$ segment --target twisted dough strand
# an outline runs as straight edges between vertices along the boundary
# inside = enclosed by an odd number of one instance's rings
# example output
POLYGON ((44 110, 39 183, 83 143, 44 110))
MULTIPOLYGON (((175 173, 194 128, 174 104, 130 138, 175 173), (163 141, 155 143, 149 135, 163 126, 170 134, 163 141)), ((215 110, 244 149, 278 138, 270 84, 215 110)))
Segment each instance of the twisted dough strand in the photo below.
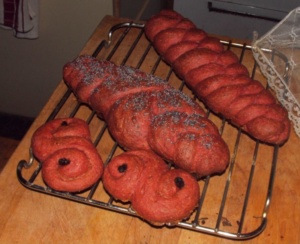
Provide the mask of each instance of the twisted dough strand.
POLYGON ((290 130, 290 123, 288 119, 287 112, 283 107, 278 104, 272 94, 263 87, 260 82, 251 79, 247 70, 239 61, 238 57, 232 52, 224 49, 219 40, 208 36, 203 30, 197 29, 193 23, 176 12, 171 10, 163 10, 158 14, 149 19, 145 26, 145 33, 157 51, 173 68, 177 75, 185 80, 187 84, 204 103, 217 114, 221 114, 233 123, 255 138, 267 143, 276 144, 283 144, 288 138, 290 130))

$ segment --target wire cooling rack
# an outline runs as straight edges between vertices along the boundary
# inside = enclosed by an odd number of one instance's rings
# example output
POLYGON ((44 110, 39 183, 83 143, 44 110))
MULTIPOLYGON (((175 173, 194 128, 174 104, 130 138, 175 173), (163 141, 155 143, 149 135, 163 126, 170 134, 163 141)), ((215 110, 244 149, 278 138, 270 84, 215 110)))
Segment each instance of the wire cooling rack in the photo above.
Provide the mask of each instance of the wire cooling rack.
MULTIPOLYGON (((220 133, 229 146, 231 154, 230 164, 226 172, 220 176, 207 177, 199 181, 201 196, 198 207, 189 218, 181 221, 174 226, 181 228, 231 239, 248 239, 259 235, 267 225, 267 215, 271 200, 273 186, 276 169, 277 158, 279 147, 264 144, 247 136, 240 129, 233 126, 224 119, 220 118, 207 110, 208 117, 219 127, 220 133)), ((182 91, 196 99, 192 92, 188 89, 184 82, 178 79, 171 68, 162 61, 144 35, 142 24, 129 22, 116 25, 110 29, 107 40, 101 41, 92 55, 100 59, 110 60, 121 65, 128 65, 161 76, 182 91)), ((29 159, 20 161, 17 167, 17 176, 21 184, 31 190, 107 210, 138 217, 129 204, 116 201, 105 192, 101 180, 90 189, 83 193, 77 194, 54 191, 43 182, 41 175, 42 165, 34 158, 29 147, 30 155, 29 159)), ((82 104, 78 103, 71 91, 67 90, 49 117, 47 121, 63 116, 84 118, 91 128, 95 147, 101 152, 106 152, 101 155, 106 165, 121 149, 118 145, 110 136, 105 122, 98 118, 94 111, 82 104)), ((251 55, 244 55, 253 48, 249 45, 220 40, 226 49, 234 51, 239 57, 241 62, 246 65, 250 72, 252 77, 263 79, 251 55)), ((160 228, 169 228, 167 224, 160 228)), ((201 106, 205 107, 201 102, 197 100, 201 106)))

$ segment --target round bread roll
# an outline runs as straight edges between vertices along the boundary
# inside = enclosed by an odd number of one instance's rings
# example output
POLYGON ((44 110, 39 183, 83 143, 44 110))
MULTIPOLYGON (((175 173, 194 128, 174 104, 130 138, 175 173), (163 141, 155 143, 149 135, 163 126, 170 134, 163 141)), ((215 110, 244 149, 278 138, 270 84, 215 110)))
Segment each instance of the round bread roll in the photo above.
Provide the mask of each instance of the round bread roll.
POLYGON ((33 153, 38 160, 42 163, 42 175, 43 179, 48 186, 54 190, 66 192, 80 192, 89 188, 101 178, 104 168, 103 162, 95 147, 91 141, 89 128, 85 121, 77 118, 58 118, 50 121, 38 128, 33 135, 31 145, 33 153))
POLYGON ((58 191, 71 192, 80 192, 84 190, 89 188, 99 180, 102 174, 103 170, 103 164, 101 159, 99 155, 95 149, 92 143, 91 143, 85 139, 76 138, 78 139, 77 143, 72 146, 66 144, 56 151, 48 156, 43 163, 42 168, 42 176, 46 184, 51 188, 58 191))
POLYGON ((166 163, 159 157, 151 151, 147 150, 133 150, 124 153, 113 158, 109 164, 105 168, 103 176, 103 184, 108 193, 118 200, 125 202, 131 202, 132 207, 141 218, 155 225, 174 224, 184 219, 189 217, 198 204, 200 193, 198 182, 192 175, 181 169, 170 169, 166 163))

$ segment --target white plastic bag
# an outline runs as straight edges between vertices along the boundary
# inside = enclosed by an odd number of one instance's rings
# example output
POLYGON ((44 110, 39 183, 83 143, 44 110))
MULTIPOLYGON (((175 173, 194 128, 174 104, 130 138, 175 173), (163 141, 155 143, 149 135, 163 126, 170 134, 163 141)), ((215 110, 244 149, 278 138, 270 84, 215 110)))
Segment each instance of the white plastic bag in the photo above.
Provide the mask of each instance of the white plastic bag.
POLYGON ((292 11, 280 22, 276 26, 263 36, 257 40, 254 40, 252 51, 255 59, 260 67, 262 73, 266 76, 269 85, 276 93, 277 98, 281 103, 289 112, 289 117, 293 122, 296 134, 300 137, 300 6, 292 11))

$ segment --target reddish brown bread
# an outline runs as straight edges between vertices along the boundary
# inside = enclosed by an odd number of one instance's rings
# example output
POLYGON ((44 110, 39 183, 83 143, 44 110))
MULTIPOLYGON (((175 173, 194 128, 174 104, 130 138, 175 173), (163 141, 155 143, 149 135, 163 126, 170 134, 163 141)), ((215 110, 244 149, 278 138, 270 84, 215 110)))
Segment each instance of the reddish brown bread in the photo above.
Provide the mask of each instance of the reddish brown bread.
POLYGON ((290 123, 287 112, 283 107, 279 105, 273 95, 262 86, 260 82, 253 80, 249 77, 248 71, 239 61, 238 57, 232 52, 224 49, 222 45, 218 39, 210 37, 202 30, 197 28, 193 23, 176 12, 171 10, 163 10, 158 14, 149 19, 144 28, 146 35, 162 58, 173 67, 178 76, 184 79, 188 85, 205 104, 215 113, 220 114, 255 138, 267 143, 276 144, 282 144, 288 139, 290 131, 290 123))
POLYGON ((218 130, 214 124, 206 118, 204 112, 199 105, 183 93, 173 88, 166 82, 154 76, 126 66, 119 66, 107 61, 101 61, 89 56, 81 56, 64 66, 64 79, 81 102, 88 104, 101 117, 107 122, 110 133, 123 148, 127 150, 145 149, 153 151, 165 159, 184 169, 200 177, 224 172, 229 163, 229 149, 219 134, 218 130))
POLYGON ((185 171, 178 169, 170 169, 163 160, 151 151, 141 150, 134 150, 122 154, 113 158, 105 168, 103 176, 103 184, 106 190, 116 199, 125 202, 131 201, 132 207, 140 217, 153 224, 158 225, 162 225, 168 223, 175 224, 179 221, 189 217, 198 204, 200 193, 199 185, 195 178, 185 171))
POLYGON ((88 125, 83 120, 75 118, 65 118, 61 119, 55 119, 48 122, 36 130, 33 135, 31 145, 33 153, 38 160, 42 163, 42 177, 46 184, 54 190, 68 192, 80 192, 90 187, 98 181, 102 175, 104 168, 102 160, 90 139, 90 133, 88 125))

